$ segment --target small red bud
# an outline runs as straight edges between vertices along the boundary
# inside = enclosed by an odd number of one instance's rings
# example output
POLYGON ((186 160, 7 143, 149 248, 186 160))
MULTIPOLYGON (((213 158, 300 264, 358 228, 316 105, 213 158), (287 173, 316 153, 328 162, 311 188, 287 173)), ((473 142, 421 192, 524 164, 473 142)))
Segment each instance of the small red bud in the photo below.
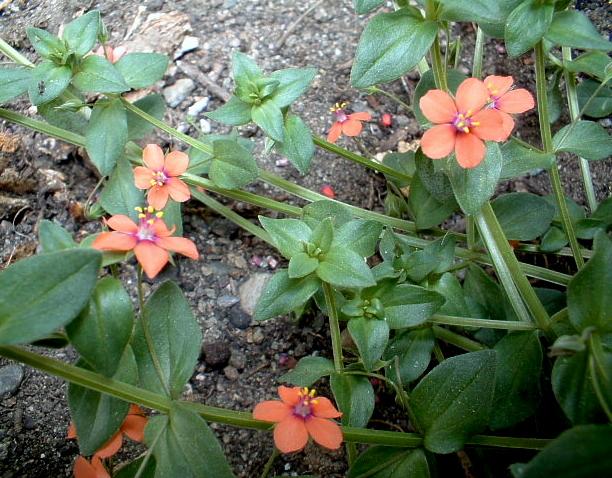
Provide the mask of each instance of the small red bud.
POLYGON ((392 124, 392 115, 388 113, 384 113, 381 117, 380 122, 382 126, 386 127, 390 127, 392 124))
POLYGON ((324 185, 320 188, 320 192, 325 196, 331 199, 334 199, 336 195, 333 189, 330 185, 324 185))

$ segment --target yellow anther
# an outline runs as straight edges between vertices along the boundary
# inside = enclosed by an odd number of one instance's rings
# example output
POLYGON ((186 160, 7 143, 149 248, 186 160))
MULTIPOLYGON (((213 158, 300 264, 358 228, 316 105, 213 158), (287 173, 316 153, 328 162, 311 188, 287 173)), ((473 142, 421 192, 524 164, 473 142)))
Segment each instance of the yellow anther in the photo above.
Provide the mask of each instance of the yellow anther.
POLYGON ((468 127, 465 127, 462 129, 464 133, 469 133, 469 131, 470 131, 468 127))
POLYGON ((151 178, 150 183, 152 186, 157 184, 157 181, 154 179, 152 179, 151 178))
POLYGON ((150 225, 153 225, 155 221, 154 219, 150 219, 146 222, 150 225))
POLYGON ((152 205, 151 207, 150 204, 147 208, 147 212, 151 214, 154 213, 155 210, 152 205))
POLYGON ((312 398, 314 398, 316 394, 316 390, 315 389, 311 389, 313 390, 310 390, 309 396, 312 398))
POLYGON ((141 213, 143 212, 143 208, 141 207, 136 207, 134 208, 137 212, 141 212, 141 213))
POLYGON ((480 124, 480 122, 478 122, 472 121, 471 125, 474 126, 479 126, 480 124))
POLYGON ((457 125, 458 128, 463 128, 465 126, 465 122, 464 121, 460 121, 457 125))
POLYGON ((143 219, 146 218, 146 215, 142 213, 139 213, 138 216, 139 219, 143 219))
POLYGON ((162 218, 164 214, 164 212, 163 211, 159 211, 155 214, 157 218, 162 218))
POLYGON ((470 108, 468 111, 467 109, 466 116, 467 117, 471 116, 472 112, 472 111, 470 108))
POLYGON ((495 95, 498 95, 496 94, 500 91, 498 89, 494 89, 490 91, 495 95))

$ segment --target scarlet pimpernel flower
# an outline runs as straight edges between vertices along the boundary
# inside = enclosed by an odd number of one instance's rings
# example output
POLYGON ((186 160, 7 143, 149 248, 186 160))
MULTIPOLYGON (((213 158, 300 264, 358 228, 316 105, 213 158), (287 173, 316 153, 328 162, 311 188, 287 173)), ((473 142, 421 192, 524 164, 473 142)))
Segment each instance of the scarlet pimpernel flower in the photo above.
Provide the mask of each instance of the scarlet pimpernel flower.
POLYGON ((332 125, 328 134, 327 140, 332 143, 335 143, 342 134, 353 137, 357 136, 361 133, 363 126, 361 121, 370 121, 372 117, 369 113, 363 112, 347 113, 345 109, 347 105, 346 101, 341 103, 337 103, 329 110, 335 114, 336 122, 332 125))
POLYGON ((459 165, 464 168, 472 168, 478 166, 485 157, 486 149, 484 141, 505 141, 510 133, 503 130, 503 118, 501 112, 494 108, 486 108, 489 101, 489 91, 481 80, 474 78, 469 78, 462 82, 457 90, 455 98, 441 90, 430 90, 420 100, 419 105, 424 116, 435 125, 425 132, 421 141, 421 146, 424 154, 433 159, 440 159, 446 157, 454 151, 459 165))
POLYGON ((149 144, 143 149, 143 161, 145 166, 138 166, 134 168, 135 186, 140 189, 148 189, 147 200, 150 205, 159 210, 163 209, 166 205, 169 197, 178 202, 184 202, 190 199, 190 189, 179 177, 187 170, 189 159, 188 155, 179 151, 173 151, 165 156, 159 145, 149 144))
POLYGON ((172 236, 174 229, 170 230, 163 221, 163 212, 157 211, 151 205, 145 209, 136 208, 139 213, 139 220, 138 224, 125 215, 115 215, 104 221, 112 231, 100 233, 91 246, 100 250, 123 251, 127 252, 133 250, 138 261, 149 278, 154 278, 169 261, 169 251, 178 253, 196 260, 199 256, 195 244, 187 238, 172 236))
POLYGON ((338 449, 341 445, 343 438, 341 429, 338 424, 329 419, 337 418, 342 415, 333 405, 330 400, 324 397, 317 397, 315 390, 310 390, 306 388, 279 386, 278 391, 281 400, 264 401, 256 405, 252 415, 256 419, 276 423, 274 430, 274 441, 277 448, 284 454, 301 450, 306 446, 309 436, 318 444, 329 449, 338 449))
POLYGON ((511 115, 522 113, 534 108, 535 104, 533 96, 528 90, 521 88, 512 88, 514 81, 511 76, 498 76, 492 75, 485 78, 484 83, 489 93, 488 106, 500 112, 503 120, 503 130, 505 134, 510 135, 514 127, 514 120, 511 115))

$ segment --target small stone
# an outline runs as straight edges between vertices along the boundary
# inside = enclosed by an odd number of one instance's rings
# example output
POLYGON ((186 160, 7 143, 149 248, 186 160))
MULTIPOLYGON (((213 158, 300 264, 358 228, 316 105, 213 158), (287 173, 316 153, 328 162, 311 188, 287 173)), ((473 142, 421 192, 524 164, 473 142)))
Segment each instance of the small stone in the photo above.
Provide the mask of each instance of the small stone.
POLYGON ((0 396, 6 395, 10 395, 16 391, 21 383, 23 379, 23 367, 17 364, 13 364, 0 368, 0 396))
POLYGON ((248 328, 251 322, 251 316, 242 310, 239 305, 236 305, 230 309, 229 316, 229 320, 232 325, 237 328, 243 330, 248 328))
POLYGON ((240 39, 236 38, 233 38, 229 43, 230 47, 236 48, 240 47, 241 41, 240 43, 240 39))
POLYGON ((212 130, 212 126, 209 120, 203 118, 201 119, 200 120, 200 125, 201 133, 205 134, 209 134, 212 130))
POLYGON ((232 349, 231 354, 229 361, 229 364, 239 370, 243 370, 246 366, 246 360, 247 362, 246 356, 243 352, 237 349, 232 349))
POLYGON ((271 277, 271 274, 261 273, 257 273, 250 276, 248 280, 243 283, 239 288, 239 292, 241 307, 243 311, 252 316, 254 312, 257 303, 264 289, 271 277))
POLYGON ((163 91, 163 95, 165 99, 169 106, 173 108, 177 106, 195 89, 195 85, 194 81, 188 78, 184 78, 176 81, 173 85, 166 87, 163 91))
POLYGON ((265 340, 265 336, 262 329, 259 327, 254 330, 252 338, 254 344, 260 344, 265 340))
POLYGON ((228 380, 233 381, 234 381, 238 379, 240 375, 238 371, 234 366, 228 365, 223 370, 224 374, 228 380))
POLYGON ((209 342, 202 345, 202 350, 206 364, 213 368, 221 368, 227 364, 231 353, 229 348, 225 342, 209 342))
POLYGON ((196 116, 196 117, 206 109, 208 105, 210 100, 209 97, 205 97, 197 101, 190 106, 187 111, 187 114, 191 116, 196 116))
POLYGON ((223 4, 223 8, 225 9, 229 9, 235 7, 237 4, 237 0, 225 0, 223 4))
POLYGON ((224 308, 228 308, 239 302, 240 299, 238 297, 231 295, 223 295, 217 298, 217 305, 220 307, 224 308))
POLYGON ((199 47, 199 38, 194 36, 185 36, 182 42, 180 48, 176 52, 174 56, 175 60, 179 59, 187 53, 193 51, 199 47))
POLYGON ((39 174, 42 182, 45 186, 47 190, 53 192, 61 190, 66 188, 65 177, 61 172, 50 169, 38 169, 39 174))

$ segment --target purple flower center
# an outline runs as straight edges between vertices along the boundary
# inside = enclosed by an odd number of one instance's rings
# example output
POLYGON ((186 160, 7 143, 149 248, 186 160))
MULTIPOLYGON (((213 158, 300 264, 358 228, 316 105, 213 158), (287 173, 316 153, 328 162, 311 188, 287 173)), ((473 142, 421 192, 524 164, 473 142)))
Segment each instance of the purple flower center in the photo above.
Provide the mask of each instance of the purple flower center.
POLYGON ((151 180, 151 184, 154 185, 162 186, 167 182, 168 178, 168 177, 164 170, 160 170, 162 171, 158 171, 153 174, 153 179, 151 180))
POLYGON ((312 415, 312 408, 308 399, 304 399, 298 403, 294 408, 293 413, 297 416, 301 418, 307 418, 312 415))
POLYGON ((452 124, 457 130, 457 131, 465 133, 469 133, 471 128, 480 124, 479 122, 476 122, 471 118, 472 114, 471 110, 469 110, 465 113, 457 113, 452 123, 452 124))
POLYGON ((348 120, 349 119, 347 114, 346 113, 343 109, 339 109, 335 111, 336 119, 338 122, 342 123, 348 120))

